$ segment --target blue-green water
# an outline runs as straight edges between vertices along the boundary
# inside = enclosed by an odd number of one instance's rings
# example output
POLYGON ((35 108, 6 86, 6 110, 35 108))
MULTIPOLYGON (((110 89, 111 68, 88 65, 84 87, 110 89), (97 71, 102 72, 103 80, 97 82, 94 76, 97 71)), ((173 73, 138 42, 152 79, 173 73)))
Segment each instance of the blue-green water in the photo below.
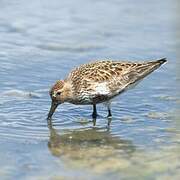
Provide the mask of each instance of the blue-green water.
POLYGON ((176 4, 171 0, 159 1, 152 0, 148 1, 116 0, 106 1, 96 0, 61 1, 55 0, 51 2, 47 0, 43 1, 37 0, 28 1, 22 0, 1 0, 0 5, 0 138, 0 179, 114 179, 180 179, 180 148, 179 144, 180 128, 178 111, 180 100, 178 94, 179 77, 177 75, 177 52, 179 40, 175 35, 176 11, 176 4), (64 104, 59 107, 51 124, 47 124, 46 118, 50 105, 50 100, 48 92, 51 85, 58 79, 63 79, 74 66, 97 59, 135 60, 150 60, 166 56, 169 62, 141 82, 136 88, 118 97, 112 104, 112 112, 113 116, 110 128, 107 128, 106 108, 101 105, 97 106, 99 115, 94 128, 91 118, 92 106, 77 106, 69 104, 64 104))

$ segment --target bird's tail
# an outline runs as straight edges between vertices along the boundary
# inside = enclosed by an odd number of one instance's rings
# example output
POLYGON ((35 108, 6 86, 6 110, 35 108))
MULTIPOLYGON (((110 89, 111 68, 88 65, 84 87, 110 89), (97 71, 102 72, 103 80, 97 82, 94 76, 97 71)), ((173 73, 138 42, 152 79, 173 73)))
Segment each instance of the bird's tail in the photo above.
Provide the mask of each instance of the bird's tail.
POLYGON ((154 62, 156 62, 162 64, 168 61, 167 60, 166 58, 162 58, 160 59, 154 62))
POLYGON ((151 61, 140 63, 138 63, 136 67, 135 67, 125 74, 124 75, 125 79, 124 77, 125 80, 126 78, 127 84, 126 86, 128 87, 129 85, 138 84, 138 82, 139 82, 145 77, 161 66, 163 63, 167 62, 166 58, 163 58, 155 61, 151 61))
POLYGON ((161 59, 153 61, 145 62, 143 63, 139 66, 135 67, 135 71, 139 74, 139 78, 142 78, 146 76, 158 68, 163 64, 168 61, 165 59, 167 58, 161 58, 161 59))
POLYGON ((162 58, 160 59, 155 61, 151 61, 146 64, 149 64, 150 66, 153 65, 151 66, 155 68, 156 66, 157 68, 166 62, 167 62, 167 59, 166 58, 162 58))

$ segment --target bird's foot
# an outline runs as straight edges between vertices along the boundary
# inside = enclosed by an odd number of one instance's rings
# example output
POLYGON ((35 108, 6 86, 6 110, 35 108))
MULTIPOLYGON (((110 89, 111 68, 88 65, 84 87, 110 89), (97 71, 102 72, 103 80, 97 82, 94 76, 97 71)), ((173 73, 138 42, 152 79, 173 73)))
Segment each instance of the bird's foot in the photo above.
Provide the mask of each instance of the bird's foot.
POLYGON ((107 118, 110 119, 112 119, 112 115, 110 114, 111 115, 108 114, 107 118))
POLYGON ((93 112, 92 115, 93 126, 96 126, 96 119, 98 115, 97 112, 93 112))
POLYGON ((96 118, 93 118, 92 123, 93 121, 93 126, 96 126, 96 118))
POLYGON ((96 113, 92 113, 92 118, 95 119, 97 118, 98 114, 96 113))
POLYGON ((108 114, 107 119, 108 119, 108 123, 107 126, 109 127, 111 123, 112 119, 112 115, 110 114, 108 114))

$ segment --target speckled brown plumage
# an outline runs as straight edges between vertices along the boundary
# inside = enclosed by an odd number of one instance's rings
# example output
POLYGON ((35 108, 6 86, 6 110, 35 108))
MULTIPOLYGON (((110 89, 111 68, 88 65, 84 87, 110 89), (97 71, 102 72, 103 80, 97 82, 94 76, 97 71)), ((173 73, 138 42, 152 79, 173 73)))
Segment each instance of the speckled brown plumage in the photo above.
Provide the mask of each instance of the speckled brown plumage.
POLYGON ((50 92, 50 96, 53 96, 53 92, 59 91, 58 90, 63 88, 64 82, 60 80, 59 80, 57 81, 56 82, 52 88, 51 88, 50 92))
POLYGON ((75 104, 91 104, 95 105, 99 103, 105 102, 110 100, 114 97, 128 89, 130 86, 135 84, 156 69, 167 60, 165 58, 159 60, 147 62, 131 62, 109 61, 98 61, 82 65, 74 69, 67 77, 64 81, 57 81, 53 87, 51 88, 50 93, 52 100, 57 104, 65 102, 69 102, 75 104))

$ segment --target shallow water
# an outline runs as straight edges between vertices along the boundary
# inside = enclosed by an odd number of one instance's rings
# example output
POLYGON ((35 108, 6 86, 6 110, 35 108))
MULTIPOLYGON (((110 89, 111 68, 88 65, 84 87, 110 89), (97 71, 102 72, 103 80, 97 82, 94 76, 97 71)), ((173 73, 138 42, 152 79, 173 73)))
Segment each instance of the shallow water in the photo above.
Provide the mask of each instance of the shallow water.
POLYGON ((108 179, 180 179, 180 147, 179 98, 178 94, 179 82, 177 63, 177 50, 179 46, 179 40, 175 36, 175 21, 177 17, 175 4, 171 0, 146 2, 141 0, 135 3, 131 0, 123 1, 112 0, 108 2, 99 0, 77 1, 47 1, 33 0, 29 2, 21 0, 7 1, 1 0, 0 5, 0 129, 0 178, 6 179, 108 179), (92 106, 76 106, 69 104, 64 104, 60 106, 55 114, 52 122, 47 123, 46 118, 50 105, 50 99, 48 93, 50 86, 58 79, 64 78, 73 67, 96 59, 100 59, 145 60, 155 59, 161 57, 167 57, 168 63, 163 66, 144 80, 134 89, 123 94, 112 103, 112 110, 113 116, 110 127, 107 127, 106 108, 101 105, 97 106, 99 116, 94 127, 91 117, 92 106))

